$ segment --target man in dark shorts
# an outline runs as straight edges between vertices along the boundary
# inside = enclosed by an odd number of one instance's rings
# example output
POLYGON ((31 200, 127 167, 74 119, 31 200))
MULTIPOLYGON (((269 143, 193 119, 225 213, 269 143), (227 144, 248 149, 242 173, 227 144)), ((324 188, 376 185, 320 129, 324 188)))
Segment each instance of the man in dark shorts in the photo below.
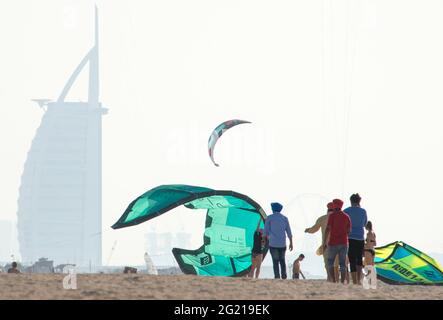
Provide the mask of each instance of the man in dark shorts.
POLYGON ((366 210, 360 207, 361 198, 357 192, 350 197, 351 207, 345 209, 344 212, 350 217, 352 225, 351 233, 349 235, 349 244, 348 255, 350 266, 351 276, 353 284, 361 284, 362 275, 364 247, 365 243, 364 233, 364 229, 367 223, 367 215, 366 210))

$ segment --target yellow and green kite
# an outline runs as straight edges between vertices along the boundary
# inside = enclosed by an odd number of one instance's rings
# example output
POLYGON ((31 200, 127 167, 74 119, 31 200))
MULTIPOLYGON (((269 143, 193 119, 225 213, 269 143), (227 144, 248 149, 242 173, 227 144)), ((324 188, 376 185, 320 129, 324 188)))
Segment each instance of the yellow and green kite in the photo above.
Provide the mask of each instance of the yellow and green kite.
POLYGON ((433 258, 401 241, 398 241, 382 247, 376 248, 375 265, 377 272, 377 277, 384 282, 389 284, 430 285, 443 285, 443 269, 433 258))

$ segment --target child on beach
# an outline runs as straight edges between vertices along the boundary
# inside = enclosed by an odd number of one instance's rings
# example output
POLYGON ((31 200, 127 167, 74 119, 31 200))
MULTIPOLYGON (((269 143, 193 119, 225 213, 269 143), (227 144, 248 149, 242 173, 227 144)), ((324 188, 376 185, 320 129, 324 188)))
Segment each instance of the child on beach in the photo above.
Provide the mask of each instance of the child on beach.
POLYGON ((16 262, 12 262, 11 268, 8 269, 7 273, 13 273, 17 274, 20 273, 19 268, 18 270, 18 266, 16 262))
POLYGON ((292 279, 299 279, 301 274, 302 278, 303 276, 303 279, 306 279, 304 275, 301 270, 300 262, 304 260, 305 256, 302 254, 300 254, 298 258, 294 261, 293 266, 293 270, 292 279))

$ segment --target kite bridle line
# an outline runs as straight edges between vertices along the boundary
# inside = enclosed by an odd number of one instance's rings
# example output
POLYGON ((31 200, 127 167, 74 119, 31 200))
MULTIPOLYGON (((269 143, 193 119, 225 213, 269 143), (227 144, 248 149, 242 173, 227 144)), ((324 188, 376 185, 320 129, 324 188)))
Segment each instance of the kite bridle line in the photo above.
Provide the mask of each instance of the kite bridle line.
MULTIPOLYGON (((355 38, 356 40, 360 28, 354 34, 351 42, 351 16, 350 12, 351 0, 346 0, 345 5, 346 32, 345 37, 345 60, 343 80, 344 103, 343 118, 343 139, 341 144, 338 129, 335 136, 336 151, 338 149, 337 158, 339 168, 341 184, 340 188, 341 196, 344 197, 345 188, 349 138, 349 132, 352 104, 353 84, 356 49, 355 38), (350 51, 349 48, 351 43, 354 43, 350 51), (340 157, 340 148, 342 151, 340 157)), ((322 104, 324 120, 324 125, 326 125, 326 111, 328 104, 327 67, 327 35, 327 30, 333 30, 333 6, 332 1, 323 0, 321 8, 321 59, 322 71, 321 75, 322 79, 322 104)), ((336 128, 338 127, 338 117, 336 104, 333 104, 333 121, 336 128)), ((332 36, 331 43, 333 38, 332 36)))
MULTIPOLYGON (((348 90, 347 98, 345 102, 344 120, 345 126, 343 157, 342 181, 341 192, 343 198, 346 196, 344 195, 345 187, 346 171, 348 150, 349 138, 349 134, 350 120, 352 108, 353 81, 356 50, 356 45, 355 40, 358 39, 357 35, 359 28, 354 36, 353 42, 354 44, 351 50, 351 57, 349 75, 345 74, 344 81, 344 86, 345 88, 349 87, 348 90), (346 83, 346 81, 349 76, 349 79, 346 83)), ((351 31, 351 24, 350 19, 349 6, 350 0, 347 0, 346 5, 346 38, 345 43, 346 57, 345 64, 345 72, 348 70, 348 49, 350 41, 349 39, 351 31)), ((345 94, 346 97, 346 91, 345 94)))

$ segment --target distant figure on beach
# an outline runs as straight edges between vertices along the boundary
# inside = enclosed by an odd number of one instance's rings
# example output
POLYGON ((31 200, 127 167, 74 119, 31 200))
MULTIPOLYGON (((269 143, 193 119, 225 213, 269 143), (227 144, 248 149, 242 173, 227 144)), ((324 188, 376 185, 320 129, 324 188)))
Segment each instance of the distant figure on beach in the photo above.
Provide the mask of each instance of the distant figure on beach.
MULTIPOLYGON (((317 232, 321 229, 322 237, 322 243, 327 243, 325 237, 325 233, 327 225, 329 214, 333 213, 333 203, 329 202, 327 205, 327 214, 320 216, 312 227, 305 229, 305 233, 313 234, 317 232)), ((325 269, 327 274, 328 274, 328 253, 327 247, 324 251, 323 244, 317 249, 317 254, 323 256, 325 269)), ((338 270, 338 256, 334 262, 334 269, 335 277, 337 278, 339 277, 338 270)), ((328 276, 328 281, 330 280, 328 276)))
POLYGON ((158 271, 156 267, 154 265, 151 258, 147 252, 145 252, 144 257, 145 262, 147 270, 147 274, 152 275, 158 275, 158 271))
POLYGON ((279 203, 271 203, 273 214, 269 215, 265 223, 265 234, 269 242, 269 248, 273 263, 274 275, 275 279, 286 279, 287 275, 285 258, 286 248, 286 234, 290 241, 289 248, 290 252, 293 249, 292 234, 288 219, 288 218, 281 213, 283 206, 279 203))
POLYGON ((345 209, 344 211, 349 217, 351 219, 352 227, 351 233, 349 235, 349 247, 348 254, 350 265, 351 277, 354 284, 361 284, 363 262, 362 260, 365 242, 364 239, 364 229, 367 223, 367 215, 366 210, 360 207, 361 196, 357 193, 350 196, 351 207, 345 209))
POLYGON ((338 282, 334 272, 334 261, 337 255, 339 259, 340 273, 341 282, 344 283, 346 276, 346 257, 348 249, 348 235, 351 229, 351 221, 348 215, 342 211, 343 201, 339 199, 333 199, 333 206, 334 212, 329 215, 326 231, 325 238, 328 241, 323 243, 323 247, 328 250, 328 271, 330 282, 338 282))
POLYGON ((301 270, 301 267, 300 262, 304 260, 305 256, 302 254, 300 254, 298 258, 294 261, 293 266, 292 280, 293 279, 299 279, 301 274, 302 278, 303 276, 303 279, 306 279, 304 275, 301 270))
POLYGON ((364 249, 364 255, 365 265, 374 265, 375 252, 376 240, 376 236, 374 230, 373 232, 372 222, 368 221, 365 227, 367 231, 364 249))
POLYGON ((264 230, 258 227, 254 234, 254 240, 252 252, 252 262, 251 269, 248 276, 252 278, 259 278, 260 270, 263 259, 263 255, 266 245, 266 238, 264 235, 264 230))
POLYGON ((13 273, 17 274, 21 272, 19 271, 17 266, 17 262, 13 261, 15 262, 12 262, 11 268, 9 268, 7 272, 9 273, 13 273))

